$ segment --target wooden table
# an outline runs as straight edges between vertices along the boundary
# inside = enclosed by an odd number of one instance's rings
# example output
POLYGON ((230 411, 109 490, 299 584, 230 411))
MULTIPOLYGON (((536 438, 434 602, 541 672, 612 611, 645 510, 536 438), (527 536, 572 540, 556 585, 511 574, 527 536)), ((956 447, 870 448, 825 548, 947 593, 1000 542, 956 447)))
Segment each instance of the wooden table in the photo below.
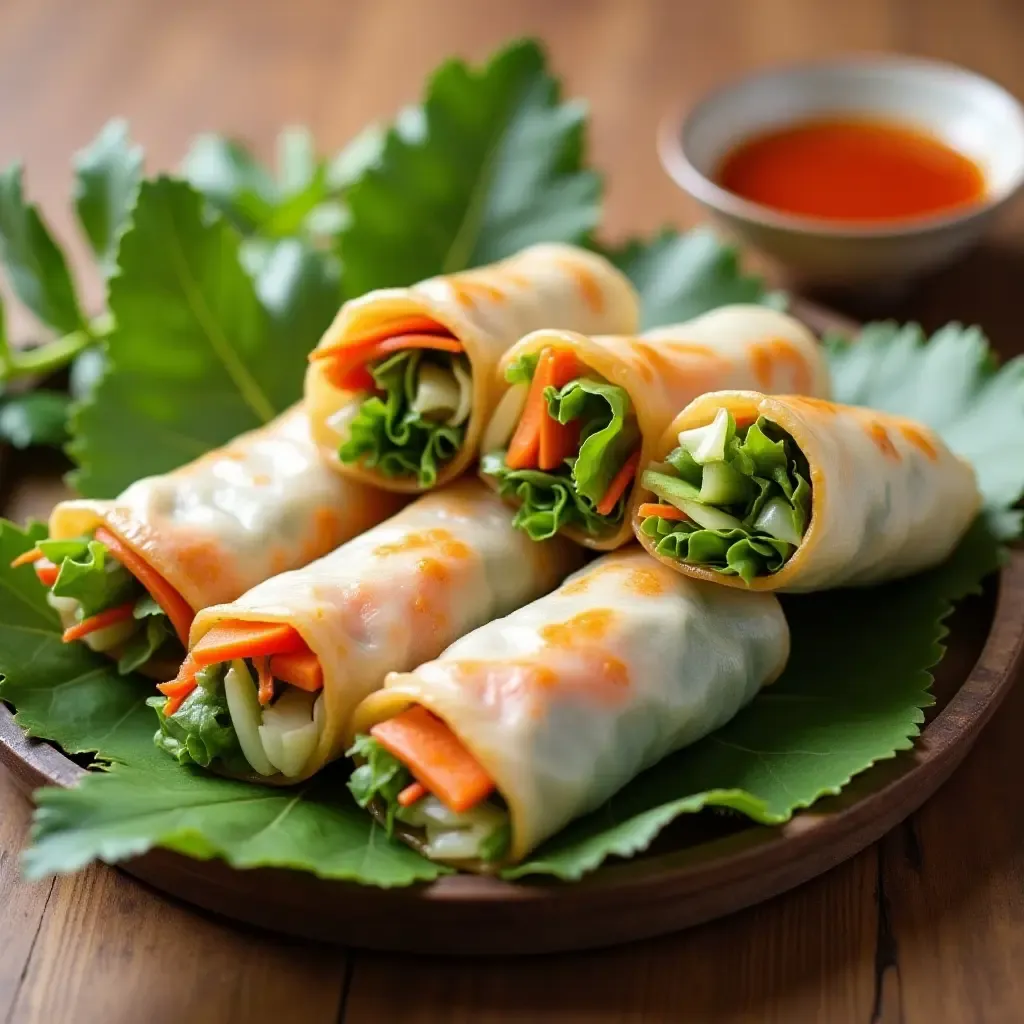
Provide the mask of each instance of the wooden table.
MULTIPOLYGON (((281 1022, 585 1022, 641 1021, 920 1022, 1024 1022, 1024 750, 1024 690, 1018 687, 953 780, 915 816, 874 848, 800 889, 747 912, 673 937, 603 952, 520 961, 459 961, 379 955, 313 946, 234 926, 179 905, 106 867, 31 886, 20 881, 17 864, 30 809, 0 773, 0 1019, 6 1022, 281 1022)), ((664 0, 516 0, 289 0, 209 0, 6 0, 0 7, 0 161, 25 158, 30 193, 40 198, 61 236, 70 236, 70 156, 114 113, 127 116, 152 168, 173 166, 197 130, 220 129, 249 137, 265 151, 283 123, 308 122, 325 148, 339 147, 358 127, 416 97, 425 74, 451 52, 479 59, 511 35, 537 33, 545 38, 570 94, 589 97, 593 112, 591 155, 608 173, 607 231, 612 235, 698 220, 698 210, 663 176, 652 148, 655 125, 666 110, 686 104, 717 82, 745 69, 853 50, 900 50, 966 63, 1024 94, 1024 6, 1001 0, 827 3, 822 0, 664 0)), ((981 322, 1004 352, 1019 351, 1024 267, 1024 208, 1016 208, 984 251, 883 307, 885 313, 935 326, 952 318, 981 322)))

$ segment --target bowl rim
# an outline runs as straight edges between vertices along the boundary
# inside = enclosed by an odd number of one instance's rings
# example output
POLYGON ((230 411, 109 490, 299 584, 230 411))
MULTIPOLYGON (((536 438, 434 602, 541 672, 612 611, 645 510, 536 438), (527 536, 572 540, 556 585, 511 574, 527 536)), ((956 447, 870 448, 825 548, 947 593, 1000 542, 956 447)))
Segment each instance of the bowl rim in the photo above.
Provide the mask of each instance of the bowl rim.
POLYGON ((720 186, 696 167, 689 159, 684 142, 687 129, 706 108, 727 93, 753 87, 769 79, 778 80, 809 71, 839 72, 872 68, 899 68, 909 71, 936 71, 965 80, 972 80, 1002 95, 1014 111, 1020 132, 1024 139, 1024 105, 1006 88, 991 78, 953 63, 906 55, 883 53, 866 53, 838 58, 819 58, 767 68, 729 79, 705 93, 693 104, 663 116, 656 132, 656 146, 662 167, 677 185, 705 206, 742 221, 805 235, 846 239, 901 238, 938 233, 992 213, 1013 199, 1024 185, 1024 158, 1020 161, 1012 180, 1000 190, 988 194, 979 202, 966 204, 946 212, 877 223, 835 220, 783 212, 742 197, 720 186))

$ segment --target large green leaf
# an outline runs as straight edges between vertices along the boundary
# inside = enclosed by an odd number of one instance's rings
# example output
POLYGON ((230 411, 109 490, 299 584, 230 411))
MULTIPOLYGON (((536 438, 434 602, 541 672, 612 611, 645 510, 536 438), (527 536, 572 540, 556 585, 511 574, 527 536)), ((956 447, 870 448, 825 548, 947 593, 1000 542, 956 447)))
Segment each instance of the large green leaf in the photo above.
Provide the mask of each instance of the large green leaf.
POLYGON ((18 448, 34 446, 60 447, 68 439, 67 422, 69 399, 65 393, 49 390, 37 390, 0 397, 0 439, 18 448))
POLYGON ((635 240, 607 254, 632 281, 641 297, 642 327, 646 329, 685 321, 720 306, 738 303, 762 303, 781 308, 786 303, 780 293, 767 291, 761 279, 744 273, 740 267, 737 248, 725 243, 710 229, 699 228, 683 233, 666 228, 647 241, 635 240))
POLYGON ((949 324, 928 338, 918 324, 870 323, 855 340, 832 336, 824 338, 832 373, 836 400, 867 405, 908 416, 932 426, 954 450, 974 465, 990 522, 999 535, 1010 538, 1020 533, 1021 512, 1011 510, 1024 491, 1024 357, 1018 357, 999 369, 981 328, 949 324))
POLYGON ((80 224, 104 273, 108 276, 115 271, 118 245, 136 199, 143 172, 143 153, 141 147, 131 143, 126 122, 114 119, 106 125, 92 143, 75 157, 74 201, 80 224))
POLYGON ((17 296, 44 324, 63 334, 75 332, 86 328, 67 263, 45 224, 36 205, 24 201, 22 190, 22 168, 16 163, 0 173, 0 255, 5 265, 13 289, 17 296))
POLYGON ((446 63, 431 77, 420 112, 409 114, 387 134, 383 152, 349 188, 346 199, 351 218, 340 234, 345 295, 356 295, 378 287, 409 284, 435 274, 457 271, 507 256, 536 241, 582 242, 599 222, 600 181, 595 172, 581 168, 586 113, 580 103, 560 103, 558 84, 546 71, 544 54, 536 42, 526 41, 507 46, 478 71, 455 59, 446 63))
POLYGON ((261 275, 259 291, 269 305, 261 303, 256 286, 239 262, 240 235, 219 216, 204 216, 202 196, 186 183, 163 177, 142 184, 132 224, 120 243, 120 272, 110 282, 110 307, 117 323, 107 343, 107 372, 76 413, 71 451, 80 467, 74 481, 83 494, 111 496, 141 476, 168 470, 273 417, 300 397, 306 357, 334 313, 337 270, 321 259, 307 259, 297 241, 285 246, 261 275))

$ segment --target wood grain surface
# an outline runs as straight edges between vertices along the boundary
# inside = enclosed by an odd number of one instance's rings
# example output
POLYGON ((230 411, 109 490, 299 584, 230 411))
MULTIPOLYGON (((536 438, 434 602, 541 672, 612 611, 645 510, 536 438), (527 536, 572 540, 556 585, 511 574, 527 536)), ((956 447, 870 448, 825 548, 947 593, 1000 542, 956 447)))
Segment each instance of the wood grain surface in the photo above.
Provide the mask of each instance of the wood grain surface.
MULTIPOLYGON (((951 781, 921 811, 869 851, 785 897, 678 935, 605 952, 514 961, 457 961, 340 952, 232 926, 184 908, 105 867, 34 887, 18 880, 17 859, 28 822, 28 807, 0 773, 0 1020, 7 1022, 271 1022, 563 1022, 871 1022, 1012 1024, 1024 1020, 1024 747, 1019 740, 1024 691, 1019 685, 951 781)), ((448 53, 480 58, 511 34, 543 35, 570 94, 587 96, 593 109, 591 153, 608 174, 607 228, 612 235, 698 220, 698 210, 662 175, 653 150, 658 118, 733 74, 779 62, 858 50, 896 50, 962 62, 1024 95, 1024 4, 1003 0, 860 0, 853 4, 812 0, 516 0, 248 0, 89 0, 5 0, 0 6, 0 162, 25 158, 30 195, 41 200, 59 234, 70 239, 70 157, 113 114, 128 116, 153 169, 174 166, 197 130, 222 129, 250 138, 266 153, 280 124, 308 122, 326 148, 336 147, 366 122, 416 97, 424 74, 448 53)), ((1004 353, 1024 351, 1019 299, 1024 278, 1024 208, 1016 206, 984 249, 904 294, 845 299, 847 313, 914 317, 933 327, 951 319, 981 322, 1004 353)))

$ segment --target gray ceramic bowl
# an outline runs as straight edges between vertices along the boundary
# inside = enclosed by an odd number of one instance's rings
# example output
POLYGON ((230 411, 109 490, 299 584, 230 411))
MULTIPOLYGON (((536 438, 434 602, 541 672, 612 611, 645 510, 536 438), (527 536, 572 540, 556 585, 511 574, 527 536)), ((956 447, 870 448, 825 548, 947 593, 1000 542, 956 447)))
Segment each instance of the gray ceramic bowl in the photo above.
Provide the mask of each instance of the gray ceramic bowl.
POLYGON ((873 56, 791 67, 748 77, 712 92, 684 117, 666 120, 659 133, 659 153, 668 174, 742 241, 775 258, 803 281, 827 284, 894 283, 947 263, 980 238, 998 210, 1018 192, 1024 180, 1024 108, 1005 90, 990 80, 956 66, 903 57, 873 56), (953 212, 880 225, 853 225, 778 212, 724 190, 712 178, 725 154, 749 136, 787 124, 832 115, 867 115, 907 123, 929 131, 976 162, 986 176, 987 192, 981 202, 953 212))

